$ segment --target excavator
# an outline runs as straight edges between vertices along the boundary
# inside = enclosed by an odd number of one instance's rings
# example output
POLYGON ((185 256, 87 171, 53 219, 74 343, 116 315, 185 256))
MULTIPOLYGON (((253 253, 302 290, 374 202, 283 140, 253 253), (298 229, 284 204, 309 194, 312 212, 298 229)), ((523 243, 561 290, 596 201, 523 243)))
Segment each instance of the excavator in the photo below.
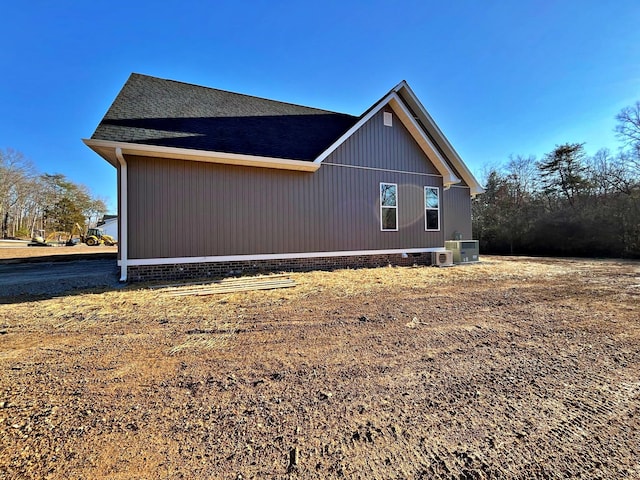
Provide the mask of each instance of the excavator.
POLYGON ((68 232, 56 231, 52 232, 45 238, 45 230, 35 230, 32 238, 30 243, 28 243, 28 246, 56 246, 67 245, 69 236, 68 232))
POLYGON ((77 236, 80 242, 90 246, 104 245, 109 246, 117 245, 117 241, 112 236, 105 234, 103 228, 89 228, 86 234, 83 234, 83 228, 77 223, 76 223, 69 239, 66 243, 67 246, 74 246, 77 242, 77 238, 74 242, 74 237, 77 236))

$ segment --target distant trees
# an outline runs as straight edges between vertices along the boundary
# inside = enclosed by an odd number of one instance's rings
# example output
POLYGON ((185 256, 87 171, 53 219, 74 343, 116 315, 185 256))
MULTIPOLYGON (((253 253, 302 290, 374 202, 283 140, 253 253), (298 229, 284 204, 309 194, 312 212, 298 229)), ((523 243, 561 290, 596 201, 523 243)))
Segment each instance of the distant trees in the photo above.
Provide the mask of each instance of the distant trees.
POLYGON ((103 200, 93 197, 85 186, 74 183, 61 174, 39 174, 33 164, 21 153, 11 149, 0 150, 0 216, 2 228, 1 238, 18 237, 32 237, 35 229, 42 229, 47 232, 56 231, 70 232, 76 222, 83 226, 94 224, 106 211, 106 206, 103 200))
POLYGON ((481 239, 482 245, 485 249, 489 246, 498 253, 515 253, 523 249, 523 240, 530 229, 533 221, 536 217, 536 211, 541 205, 540 199, 535 199, 535 193, 540 182, 536 172, 535 157, 518 157, 511 157, 504 170, 492 169, 487 176, 485 193, 477 198, 473 205, 473 227, 476 238, 481 239))
POLYGON ((566 144, 557 146, 539 162, 532 157, 512 157, 505 166, 491 169, 486 176, 486 193, 478 197, 473 205, 473 219, 475 236, 480 240, 482 250, 489 253, 508 253, 595 256, 640 257, 640 101, 633 106, 623 109, 617 117, 616 131, 625 146, 616 155, 603 148, 590 158, 584 150, 584 144, 566 144))

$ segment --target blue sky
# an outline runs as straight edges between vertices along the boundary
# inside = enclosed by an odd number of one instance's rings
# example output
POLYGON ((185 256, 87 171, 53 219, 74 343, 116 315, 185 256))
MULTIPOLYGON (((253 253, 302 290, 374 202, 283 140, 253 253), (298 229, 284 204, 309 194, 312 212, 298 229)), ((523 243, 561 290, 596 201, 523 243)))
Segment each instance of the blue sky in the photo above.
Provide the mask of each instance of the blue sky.
POLYGON ((585 142, 588 154, 604 147, 618 149, 613 131, 616 112, 640 99, 640 0, 493 1, 334 1, 312 2, 258 1, 90 1, 4 2, 0 38, 0 149, 13 148, 27 155, 43 173, 62 173, 106 199, 113 212, 116 206, 116 171, 80 141, 90 136, 131 72, 135 72, 358 115, 404 78, 471 169, 480 177, 486 165, 501 164, 512 154, 541 156, 563 142, 585 142))

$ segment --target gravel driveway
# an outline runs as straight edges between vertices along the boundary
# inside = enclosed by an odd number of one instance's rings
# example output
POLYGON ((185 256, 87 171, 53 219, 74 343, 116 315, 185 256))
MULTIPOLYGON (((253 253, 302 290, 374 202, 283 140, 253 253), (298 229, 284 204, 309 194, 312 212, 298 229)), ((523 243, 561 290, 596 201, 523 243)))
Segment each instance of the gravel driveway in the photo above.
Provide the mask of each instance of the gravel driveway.
POLYGON ((118 279, 120 274, 115 259, 97 259, 95 260, 79 260, 60 262, 21 263, 15 264, 0 264, 0 303, 12 297, 28 295, 56 296, 73 290, 90 288, 107 287, 116 288, 120 285, 118 279))

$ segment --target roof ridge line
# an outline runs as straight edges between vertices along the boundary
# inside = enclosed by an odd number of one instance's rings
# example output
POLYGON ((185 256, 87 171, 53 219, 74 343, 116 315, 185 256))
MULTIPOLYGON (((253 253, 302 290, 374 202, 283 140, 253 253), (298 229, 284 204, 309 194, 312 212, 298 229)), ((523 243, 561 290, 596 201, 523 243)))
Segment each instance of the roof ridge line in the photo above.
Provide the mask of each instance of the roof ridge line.
POLYGON ((247 94, 224 89, 223 89, 187 82, 140 73, 136 72, 132 72, 129 78, 134 76, 151 78, 152 79, 200 88, 206 90, 211 90, 244 97, 272 102, 278 104, 286 105, 314 110, 320 112, 335 114, 358 118, 358 115, 341 112, 299 104, 291 102, 281 101, 255 95, 247 94))

